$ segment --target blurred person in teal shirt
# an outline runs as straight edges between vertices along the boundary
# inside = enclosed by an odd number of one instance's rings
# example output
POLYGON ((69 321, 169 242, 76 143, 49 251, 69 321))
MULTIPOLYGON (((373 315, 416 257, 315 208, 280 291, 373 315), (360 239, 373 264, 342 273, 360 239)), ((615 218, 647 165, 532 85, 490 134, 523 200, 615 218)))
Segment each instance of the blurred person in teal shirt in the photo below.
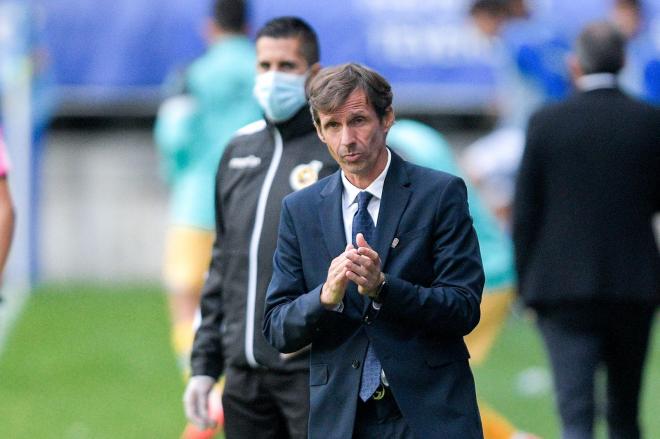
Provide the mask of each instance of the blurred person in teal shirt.
POLYGON ((209 266, 215 231, 214 196, 215 176, 222 153, 234 132, 261 117, 261 111, 253 95, 256 59, 254 46, 245 33, 245 3, 241 0, 216 0, 213 5, 213 15, 207 26, 208 49, 205 54, 193 62, 185 73, 185 93, 171 97, 164 101, 159 110, 155 126, 155 139, 161 158, 161 167, 171 191, 170 197, 169 226, 166 239, 163 275, 169 298, 173 327, 172 341, 182 365, 187 364, 193 337, 193 323, 198 305, 200 292, 209 266))
MULTIPOLYGON (((513 262, 513 248, 511 240, 483 201, 466 176, 464 171, 460 169, 449 144, 438 131, 416 120, 397 120, 388 133, 388 145, 399 155, 410 162, 459 176, 464 179, 467 187, 471 215, 480 246, 482 262, 486 278, 481 304, 481 319, 479 325, 465 338, 471 357, 471 363, 475 366, 484 362, 509 313, 514 297, 514 287, 516 280, 513 262)), ((520 439, 535 438, 531 434, 519 431, 504 417, 480 401, 480 409, 485 439, 520 439)))
POLYGON ((515 282, 515 272, 513 266, 513 250, 510 238, 501 229, 494 216, 488 209, 465 175, 464 171, 459 167, 449 144, 438 131, 418 121, 406 119, 396 121, 388 135, 388 145, 398 154, 410 162, 456 175, 466 180, 470 210, 475 228, 480 244, 482 261, 486 275, 485 292, 512 288, 515 282))

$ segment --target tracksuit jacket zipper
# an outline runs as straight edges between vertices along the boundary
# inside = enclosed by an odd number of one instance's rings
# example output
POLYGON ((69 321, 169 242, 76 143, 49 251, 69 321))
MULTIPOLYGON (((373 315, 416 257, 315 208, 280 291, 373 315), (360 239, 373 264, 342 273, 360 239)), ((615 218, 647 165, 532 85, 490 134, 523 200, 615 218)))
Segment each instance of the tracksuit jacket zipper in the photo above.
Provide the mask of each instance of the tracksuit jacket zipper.
POLYGON ((254 352, 254 336, 257 290, 258 266, 258 257, 259 245, 266 211, 266 207, 272 184, 279 166, 281 160, 283 149, 283 142, 281 134, 277 128, 273 128, 274 138, 274 150, 273 157, 269 166, 259 195, 256 212, 254 226, 250 242, 249 255, 248 283, 246 313, 245 346, 245 353, 247 362, 250 366, 255 368, 260 366, 255 357, 254 352))

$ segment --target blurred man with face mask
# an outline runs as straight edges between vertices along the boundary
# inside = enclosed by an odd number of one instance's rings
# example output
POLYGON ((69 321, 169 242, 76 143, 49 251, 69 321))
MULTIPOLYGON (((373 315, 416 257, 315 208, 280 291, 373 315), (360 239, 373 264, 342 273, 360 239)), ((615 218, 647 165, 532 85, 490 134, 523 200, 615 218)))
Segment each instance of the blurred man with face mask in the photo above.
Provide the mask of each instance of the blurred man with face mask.
POLYGON ((307 102, 305 83, 320 70, 318 41, 315 33, 307 23, 295 17, 280 17, 267 22, 256 35, 257 73, 254 91, 265 118, 239 130, 225 150, 216 178, 216 239, 208 278, 203 288, 201 301, 202 323, 196 333, 191 358, 192 375, 184 396, 184 405, 188 419, 202 428, 214 426, 208 412, 210 390, 223 373, 226 379, 222 400, 225 418, 225 434, 228 439, 239 437, 270 438, 306 438, 309 398, 308 349, 283 356, 268 344, 261 331, 266 289, 272 272, 272 259, 276 244, 281 201, 289 193, 301 189, 334 172, 338 167, 316 135, 307 102))

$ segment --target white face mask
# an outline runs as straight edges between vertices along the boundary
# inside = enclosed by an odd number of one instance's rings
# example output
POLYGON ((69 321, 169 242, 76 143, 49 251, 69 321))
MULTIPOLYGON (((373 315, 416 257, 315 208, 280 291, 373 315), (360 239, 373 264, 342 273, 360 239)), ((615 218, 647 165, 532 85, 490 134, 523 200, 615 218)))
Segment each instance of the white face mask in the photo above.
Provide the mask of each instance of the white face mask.
POLYGON ((267 118, 273 122, 281 122, 289 119, 306 104, 307 99, 305 93, 305 83, 309 73, 301 74, 303 75, 273 71, 268 72, 257 75, 253 92, 258 102, 264 111, 267 118))

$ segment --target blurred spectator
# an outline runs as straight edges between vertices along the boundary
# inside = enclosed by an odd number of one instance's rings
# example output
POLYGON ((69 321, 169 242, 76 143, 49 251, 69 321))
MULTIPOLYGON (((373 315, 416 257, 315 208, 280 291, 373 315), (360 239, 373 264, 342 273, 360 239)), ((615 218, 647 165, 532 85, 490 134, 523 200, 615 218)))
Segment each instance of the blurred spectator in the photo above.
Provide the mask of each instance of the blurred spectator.
POLYGON ((216 179, 216 237, 209 276, 204 285, 201 301, 202 322, 196 333, 191 359, 192 374, 185 392, 184 401, 187 418, 201 427, 213 424, 207 410, 210 391, 219 376, 224 373, 226 382, 222 397, 225 420, 225 433, 228 438, 304 438, 307 434, 309 407, 309 363, 308 348, 292 354, 281 355, 266 342, 262 329, 266 290, 272 273, 282 199, 291 192, 308 186, 337 169, 337 165, 317 136, 307 104, 304 83, 320 69, 317 36, 307 23, 295 17, 280 17, 270 21, 256 34, 257 73, 254 91, 266 118, 242 128, 231 141, 223 155, 216 179))
POLYGON ((607 375, 606 416, 610 438, 634 439, 641 437, 638 422, 639 395, 652 322, 660 297, 660 257, 653 234, 652 217, 660 208, 660 110, 627 97, 616 86, 616 75, 623 65, 625 39, 610 23, 595 23, 586 27, 577 40, 571 71, 579 92, 565 102, 543 108, 531 118, 517 185, 513 229, 520 293, 525 303, 537 312, 539 328, 546 345, 552 367, 563 438, 592 438, 595 417, 594 382, 596 371, 603 367, 607 375))
POLYGON ((497 92, 496 101, 497 123, 494 131, 465 148, 461 161, 470 178, 481 192, 487 205, 491 208, 505 229, 509 227, 511 202, 513 197, 515 176, 524 144, 524 128, 530 114, 544 102, 563 98, 569 90, 568 80, 563 57, 567 51, 567 46, 543 24, 531 18, 525 2, 518 0, 478 0, 471 5, 470 13, 476 27, 490 42, 494 54, 497 92))
MULTIPOLYGON (((466 338, 473 366, 482 364, 486 359, 509 313, 510 305, 513 301, 515 277, 512 246, 509 237, 501 230, 492 214, 483 203, 459 168, 449 145, 440 133, 428 126, 416 121, 403 119, 395 122, 388 134, 387 143, 397 154, 414 163, 460 176, 466 180, 471 217, 478 237, 486 280, 481 305, 481 319, 477 327, 466 338)), ((517 430, 509 421, 482 402, 479 402, 485 439, 520 439, 533 437, 517 430)))
POLYGON ((243 0, 216 0, 213 5, 213 17, 207 24, 208 50, 187 69, 185 76, 185 93, 168 99, 161 105, 155 127, 155 139, 162 159, 161 163, 171 189, 170 204, 170 224, 167 234, 164 265, 164 278, 169 297, 173 325, 172 338, 174 347, 183 366, 188 364, 193 335, 193 322, 198 305, 200 292, 210 260, 215 228, 214 205, 214 180, 220 158, 228 141, 237 129, 258 119, 261 115, 258 105, 252 95, 255 67, 254 47, 245 34, 245 6, 243 0))
POLYGON ((644 18, 642 6, 640 0, 615 0, 611 18, 614 24, 624 35, 627 41, 627 52, 625 65, 620 74, 620 82, 623 89, 627 92, 656 105, 660 105, 660 40, 652 35, 644 18))
POLYGON ((0 132, 0 276, 1 278, 11 245, 14 228, 14 220, 15 214, 11 195, 8 182, 8 175, 10 168, 9 160, 7 155, 6 148, 1 129, 0 132))

